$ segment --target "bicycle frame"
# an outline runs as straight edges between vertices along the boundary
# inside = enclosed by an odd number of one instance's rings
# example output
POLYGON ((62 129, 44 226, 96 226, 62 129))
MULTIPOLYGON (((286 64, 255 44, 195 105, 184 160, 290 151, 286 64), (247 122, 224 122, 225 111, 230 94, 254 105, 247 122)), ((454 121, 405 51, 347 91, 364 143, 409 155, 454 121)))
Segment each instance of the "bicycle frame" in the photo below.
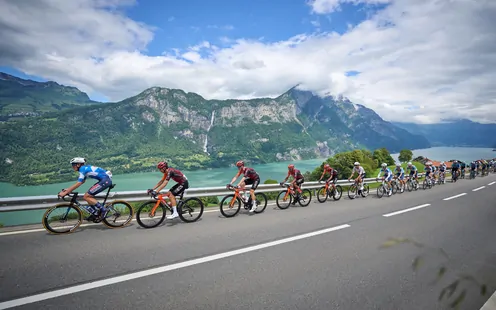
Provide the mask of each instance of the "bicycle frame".
MULTIPOLYGON (((166 194, 161 194, 155 195, 154 196, 152 192, 150 195, 152 198, 157 200, 156 203, 150 211, 150 216, 155 216, 155 213, 160 204, 163 204, 171 213, 172 211, 172 206, 168 203, 166 199, 169 199, 166 194)), ((183 197, 183 193, 182 192, 180 196, 176 199, 177 203, 176 207, 178 207, 181 205, 183 197)))
MULTIPOLYGON (((80 209, 83 208, 88 211, 77 199, 79 194, 78 192, 71 192, 73 193, 69 193, 67 196, 71 197, 70 204, 70 206, 72 206, 76 207, 80 209)), ((102 205, 105 206, 107 200, 110 192, 110 190, 114 188, 116 184, 112 184, 112 185, 108 187, 107 192, 103 201, 102 205)), ((70 208, 68 208, 66 214, 64 215, 66 218, 70 210, 70 208)), ((60 198, 65 201, 68 201, 63 197, 57 196, 59 200, 60 198)))
MULTIPOLYGON (((243 205, 246 205, 246 201, 245 200, 240 193, 242 190, 239 186, 229 186, 228 189, 234 191, 234 196, 231 200, 229 204, 230 207, 233 207, 236 200, 239 198, 243 205)), ((252 198, 251 197, 251 192, 250 190, 250 195, 248 200, 249 202, 252 198)), ((246 187, 244 190, 245 191, 246 191, 246 187)))

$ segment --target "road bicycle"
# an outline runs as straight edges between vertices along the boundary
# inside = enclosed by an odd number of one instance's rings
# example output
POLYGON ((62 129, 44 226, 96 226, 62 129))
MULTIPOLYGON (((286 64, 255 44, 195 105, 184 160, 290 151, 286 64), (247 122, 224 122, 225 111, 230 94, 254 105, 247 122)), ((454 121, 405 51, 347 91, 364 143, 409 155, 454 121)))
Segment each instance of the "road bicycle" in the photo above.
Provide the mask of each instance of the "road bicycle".
MULTIPOLYGON (((226 188, 230 190, 234 190, 234 194, 230 194, 225 196, 220 202, 220 211, 223 216, 228 217, 232 217, 236 215, 240 210, 242 204, 245 210, 251 210, 252 200, 249 189, 246 190, 246 194, 244 197, 240 192, 243 190, 237 186, 228 185, 226 188)), ((267 196, 263 193, 259 192, 255 194, 257 208, 254 211, 254 213, 258 214, 263 212, 266 208, 267 204, 267 196)))
POLYGON ((439 175, 439 176, 437 180, 437 184, 442 185, 440 184, 445 184, 445 172, 441 172, 440 170, 439 175))
MULTIPOLYGON (((389 185, 383 178, 382 183, 377 189, 377 194, 378 198, 382 198, 386 193, 388 197, 392 196, 392 188, 393 187, 389 188, 389 185)), ((378 178, 377 180, 379 180, 378 178)))
POLYGON ((406 186, 408 190, 409 191, 411 192, 413 190, 417 191, 419 187, 418 181, 412 176, 407 176, 406 186))
POLYGON ((90 222, 96 223, 103 222, 108 228, 120 228, 125 226, 132 220, 134 212, 133 208, 128 202, 121 200, 117 200, 110 202, 106 202, 110 192, 117 184, 112 184, 108 189, 102 204, 108 211, 105 217, 101 220, 94 215, 95 209, 87 205, 82 205, 78 200, 78 192, 69 193, 67 196, 72 199, 66 201, 66 197, 57 197, 67 202, 58 204, 48 209, 44 214, 42 224, 47 231, 54 234, 66 234, 74 232, 82 223, 83 217, 83 209, 89 215, 84 219, 90 222), (118 221, 121 215, 126 218, 118 221), (56 227, 56 224, 62 224, 60 227, 56 227), (53 215, 59 211, 60 215, 53 215))
POLYGON ((355 180, 353 184, 349 187, 348 191, 348 195, 349 199, 355 199, 358 194, 365 198, 366 197, 369 195, 369 185, 365 182, 362 179, 363 189, 364 190, 359 190, 360 186, 360 184, 355 180))
POLYGON ((426 177, 423 182, 422 187, 425 191, 428 187, 429 189, 435 186, 436 182, 432 177, 426 177))
POLYGON ((452 171, 452 182, 456 182, 459 177, 459 171, 454 171, 454 174, 452 171))
MULTIPOLYGON (((136 213, 136 219, 139 225, 144 228, 153 228, 158 226, 165 220, 167 211, 169 211, 172 215, 173 211, 172 205, 166 200, 167 196, 164 194, 158 193, 154 191, 150 191, 149 194, 152 199, 141 204, 136 213), (147 214, 149 218, 144 218, 147 214)), ((183 222, 190 223, 195 222, 200 219, 204 211, 204 204, 199 198, 191 197, 183 200, 184 191, 181 195, 176 196, 177 210, 179 217, 183 222)))
POLYGON ((317 192, 317 199, 320 203, 324 203, 327 199, 328 197, 330 200, 331 196, 335 201, 340 200, 340 199, 342 195, 342 188, 339 184, 335 184, 334 187, 328 182, 326 181, 324 186, 320 187, 317 192))
POLYGON ((291 204, 295 205, 298 202, 300 206, 305 207, 309 205, 311 201, 312 195, 311 191, 308 189, 301 189, 302 193, 298 197, 296 194, 294 189, 292 185, 284 182, 281 186, 287 189, 282 191, 278 194, 276 201, 276 205, 281 209, 287 209, 291 204))

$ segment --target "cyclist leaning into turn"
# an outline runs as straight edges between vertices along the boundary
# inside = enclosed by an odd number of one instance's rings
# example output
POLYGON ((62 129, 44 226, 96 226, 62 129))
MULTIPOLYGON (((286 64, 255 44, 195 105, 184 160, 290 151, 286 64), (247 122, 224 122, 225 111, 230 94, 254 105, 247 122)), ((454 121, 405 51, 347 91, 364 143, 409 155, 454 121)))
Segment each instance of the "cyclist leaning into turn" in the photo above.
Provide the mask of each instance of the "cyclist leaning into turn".
POLYGON ((244 192, 245 188, 245 185, 252 185, 250 191, 251 200, 252 204, 251 208, 248 212, 254 212, 257 207, 256 202, 256 198, 254 192, 260 183, 260 178, 257 172, 253 168, 249 168, 244 166, 244 162, 240 160, 236 163, 236 167, 238 167, 238 172, 232 179, 230 183, 227 187, 231 186, 242 173, 245 177, 238 183, 238 187, 240 187, 244 192))
POLYGON ((161 162, 156 166, 163 174, 162 179, 155 185, 153 189, 149 189, 148 193, 154 192, 158 193, 164 188, 166 187, 170 179, 171 179, 178 183, 171 187, 165 194, 170 200, 173 211, 172 215, 166 217, 169 219, 173 219, 179 216, 177 211, 177 207, 176 196, 180 196, 185 190, 189 188, 189 182, 186 176, 180 171, 176 169, 169 167, 167 162, 161 162))
POLYGON ((281 186, 287 181, 290 176, 293 178, 291 185, 297 192, 296 200, 298 200, 301 196, 302 191, 300 187, 304 182, 304 176, 302 175, 300 170, 296 169, 295 168, 293 164, 289 164, 291 165, 288 165, 288 173, 286 177, 280 184, 281 186))
POLYGON ((84 194, 83 199, 89 204, 89 208, 93 213, 85 220, 92 220, 96 218, 101 220, 106 216, 108 209, 103 206, 96 200, 95 196, 112 185, 112 173, 109 171, 95 166, 85 165, 86 159, 81 157, 77 157, 70 160, 73 170, 79 172, 79 176, 76 183, 68 188, 58 193, 58 196, 63 197, 69 194, 80 186, 85 182, 87 177, 95 179, 98 181, 84 194))

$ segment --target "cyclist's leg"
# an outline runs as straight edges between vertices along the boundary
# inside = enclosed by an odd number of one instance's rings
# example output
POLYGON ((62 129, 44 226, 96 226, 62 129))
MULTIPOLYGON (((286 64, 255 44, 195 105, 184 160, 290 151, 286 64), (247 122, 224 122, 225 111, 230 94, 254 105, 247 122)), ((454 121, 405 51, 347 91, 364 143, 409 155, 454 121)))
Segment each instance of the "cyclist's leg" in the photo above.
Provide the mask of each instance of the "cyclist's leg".
POLYGON ((112 182, 110 178, 106 178, 96 183, 84 194, 83 198, 89 205, 94 206, 95 206, 102 211, 103 207, 96 199, 95 196, 112 185, 112 182))
POLYGON ((301 194, 302 193, 301 186, 304 182, 304 178, 300 178, 302 179, 295 180, 295 185, 296 189, 298 192, 298 194, 301 194))
POLYGON ((260 178, 258 178, 254 180, 252 179, 246 180, 246 184, 249 185, 251 185, 250 191, 250 195, 252 200, 252 203, 250 211, 251 212, 255 211, 257 207, 256 202, 255 191, 260 183, 260 178))

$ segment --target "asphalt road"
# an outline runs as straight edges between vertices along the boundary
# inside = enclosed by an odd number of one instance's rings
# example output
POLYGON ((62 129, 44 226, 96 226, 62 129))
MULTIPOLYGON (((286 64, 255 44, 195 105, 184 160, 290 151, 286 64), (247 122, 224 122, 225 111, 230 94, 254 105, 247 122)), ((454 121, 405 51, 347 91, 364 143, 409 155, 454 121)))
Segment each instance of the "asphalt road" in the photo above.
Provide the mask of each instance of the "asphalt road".
POLYGON ((56 236, 38 232, 0 236, 0 310, 18 305, 17 309, 87 309, 91 307, 110 309, 301 309, 446 309, 463 289, 468 289, 461 309, 480 309, 496 287, 496 192, 496 174, 485 177, 437 186, 430 190, 399 194, 379 199, 374 195, 349 201, 345 196, 338 202, 312 203, 306 208, 296 206, 283 211, 269 205, 263 214, 253 215, 243 212, 232 218, 224 218, 217 212, 205 213, 203 219, 196 223, 169 222, 158 228, 147 230, 141 228, 135 223, 123 229, 110 230, 101 225, 85 227, 70 235, 56 236), (455 280, 459 274, 467 274, 488 285, 488 295, 481 296, 474 284, 462 282, 450 300, 438 302, 438 296, 443 287, 455 280), (390 237, 410 238, 429 247, 420 249, 410 244, 400 244, 383 250, 378 247, 390 237), (447 266, 447 272, 438 284, 433 284, 440 266, 447 266), (411 268, 412 260, 420 254, 423 258, 419 270, 415 272, 411 268), (450 258, 443 257, 437 248, 442 248, 450 258), (412 208, 409 212, 394 213, 412 208))

